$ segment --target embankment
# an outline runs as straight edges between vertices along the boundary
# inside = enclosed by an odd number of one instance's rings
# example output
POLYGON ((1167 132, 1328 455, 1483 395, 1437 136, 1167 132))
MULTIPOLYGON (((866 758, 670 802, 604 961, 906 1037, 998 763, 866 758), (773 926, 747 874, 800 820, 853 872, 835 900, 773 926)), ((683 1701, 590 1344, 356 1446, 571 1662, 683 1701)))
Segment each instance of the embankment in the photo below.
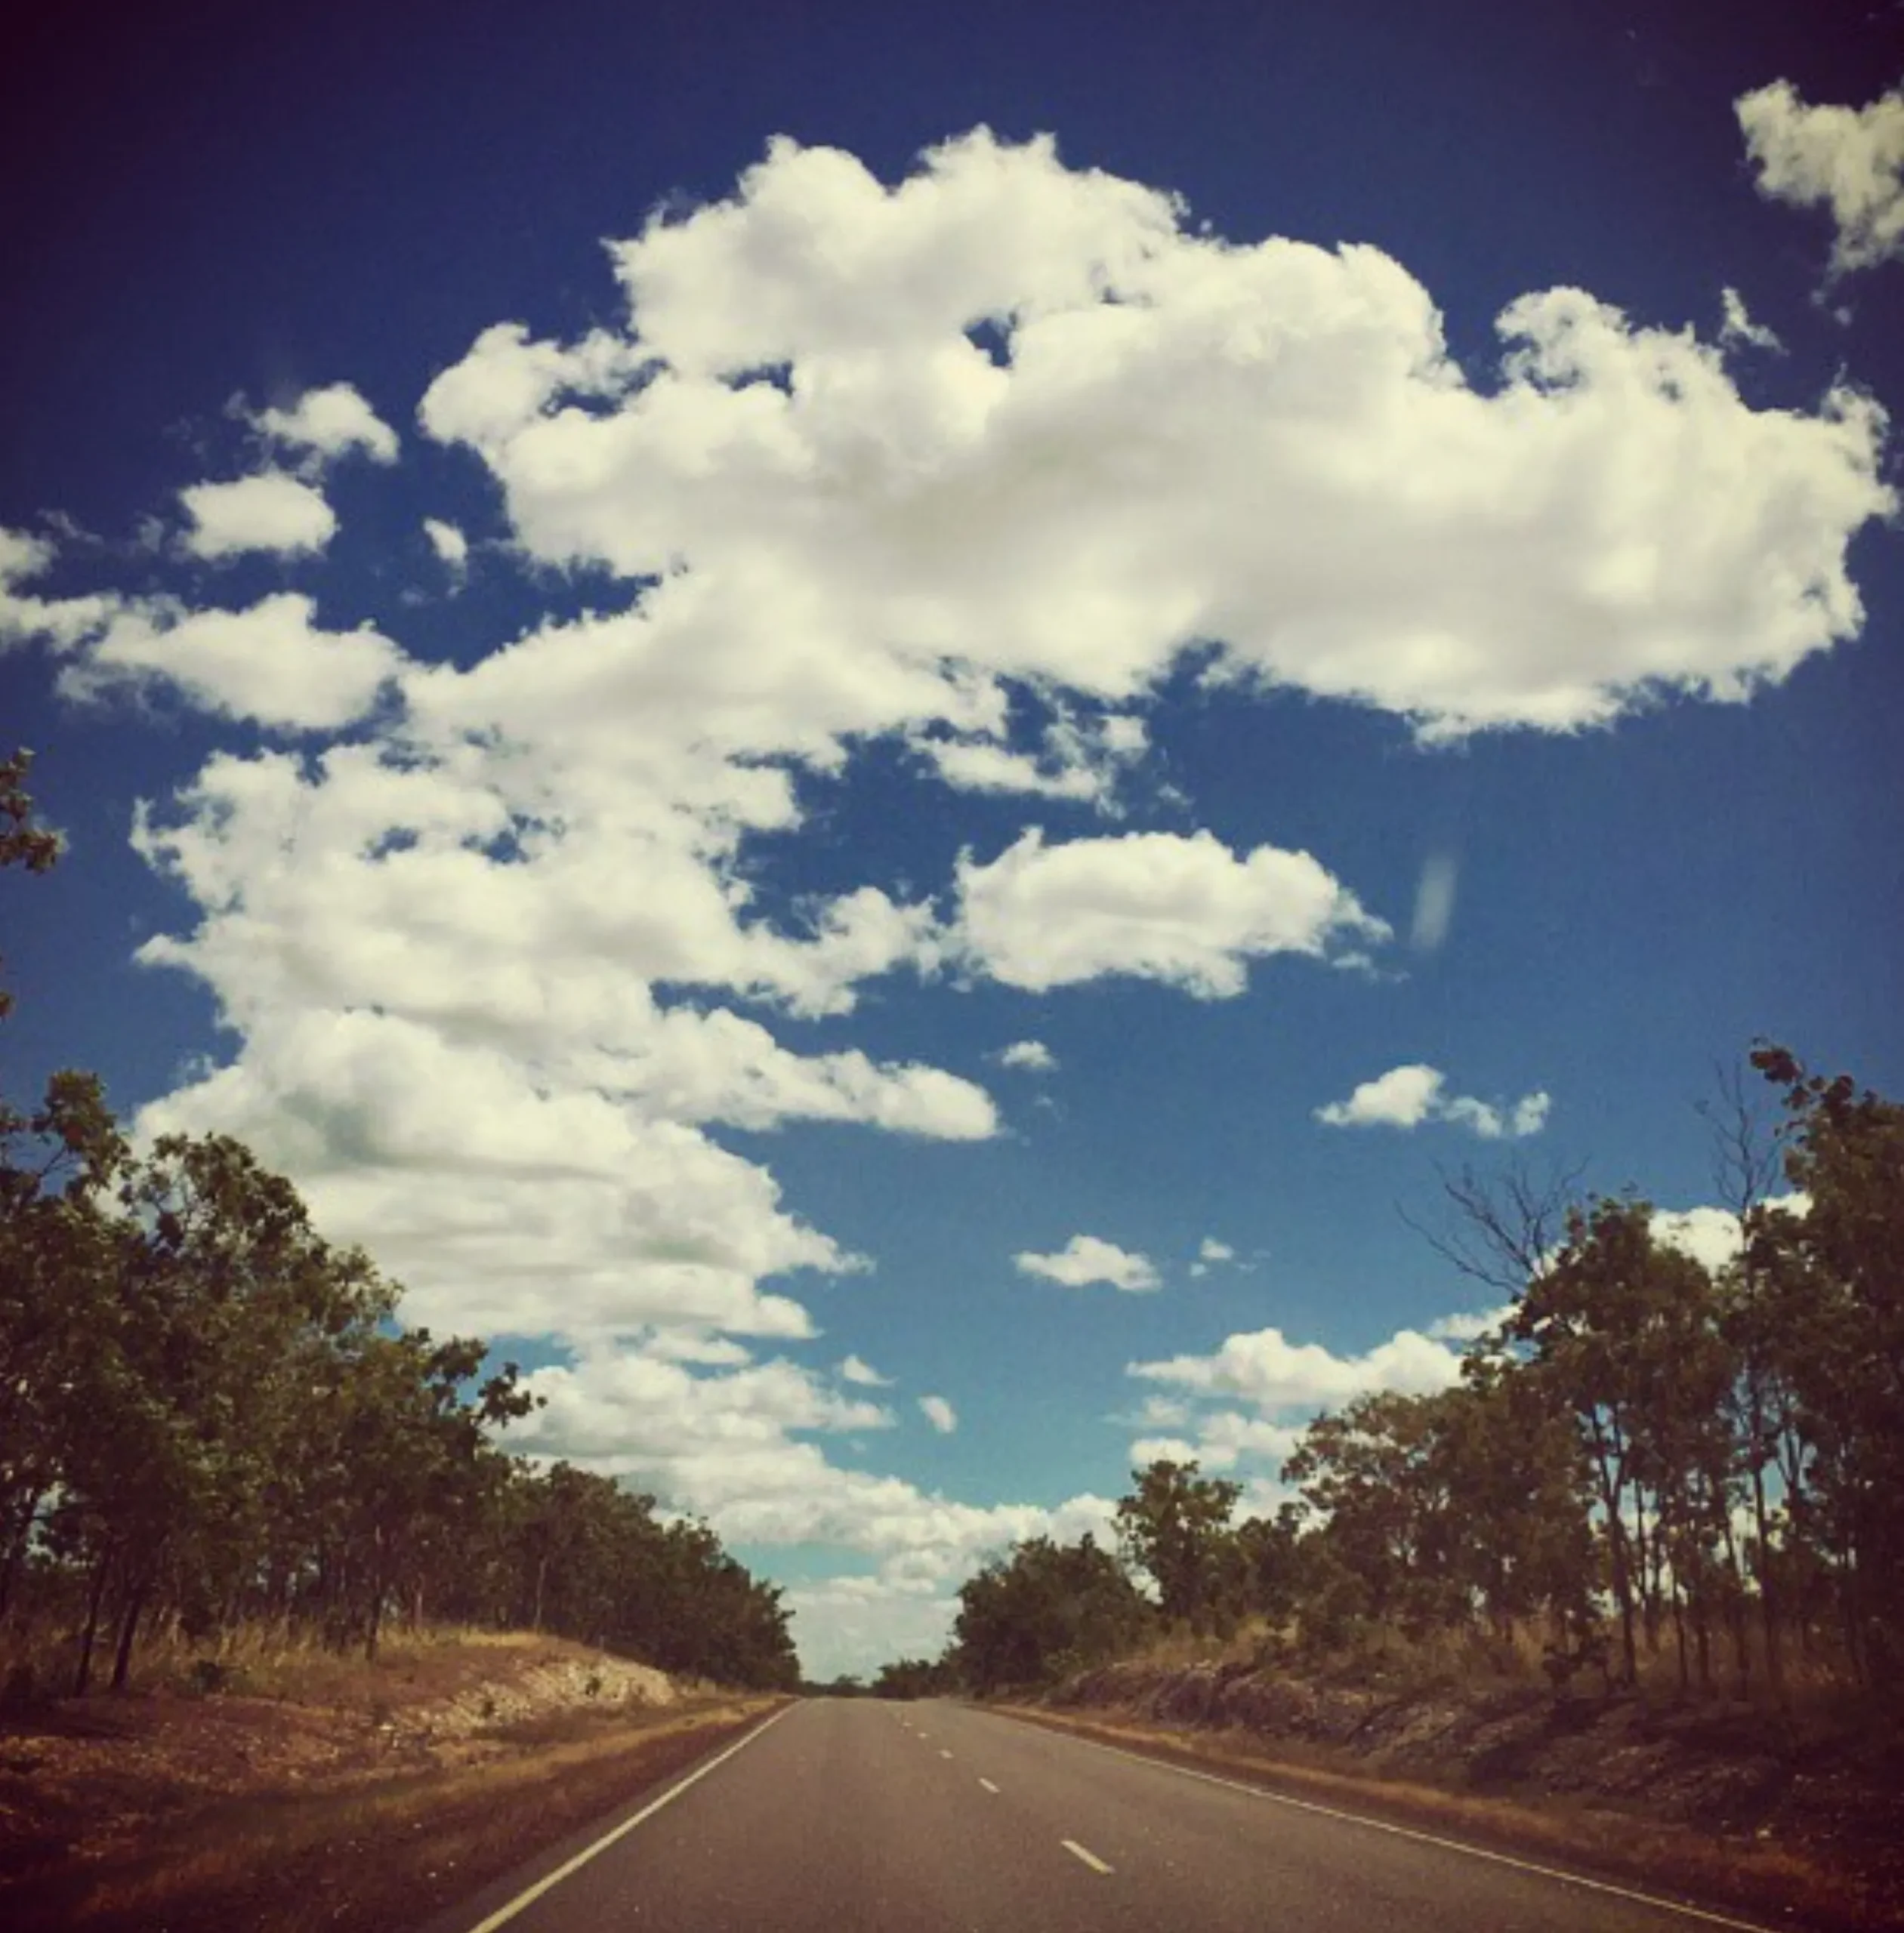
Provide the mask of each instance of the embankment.
POLYGON ((522 1635, 430 1639, 394 1645, 373 1665, 315 1655, 246 1676, 269 1682, 271 1692, 165 1689, 128 1697, 60 1700, 0 1722, 0 1923, 99 1933, 164 1925, 170 1933, 363 1933, 418 1922, 691 1762, 777 1701, 677 1685, 661 1672, 562 1642, 522 1635))
POLYGON ((1079 1675, 1025 1709, 1025 1714, 1141 1748, 1226 1768, 1289 1791, 1491 1842, 1717 1903, 1822 1926, 1867 1928, 1904 1925, 1904 1738, 1875 1719, 1797 1722, 1742 1703, 1685 1703, 1630 1694, 1561 1695, 1526 1682, 1427 1689, 1352 1672, 1328 1675, 1237 1662, 1185 1666, 1129 1662, 1079 1675))

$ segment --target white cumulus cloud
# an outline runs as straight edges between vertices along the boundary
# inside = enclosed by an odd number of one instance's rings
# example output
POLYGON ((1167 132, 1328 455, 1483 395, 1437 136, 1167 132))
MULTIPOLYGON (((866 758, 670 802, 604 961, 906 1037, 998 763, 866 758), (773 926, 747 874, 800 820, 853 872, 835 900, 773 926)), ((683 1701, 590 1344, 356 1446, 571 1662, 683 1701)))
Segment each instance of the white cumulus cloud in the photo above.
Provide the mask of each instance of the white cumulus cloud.
POLYGON ((1140 1253, 1129 1251, 1094 1235, 1074 1233, 1062 1250, 1046 1255, 1028 1251, 1016 1254, 1014 1264, 1020 1272, 1038 1276, 1066 1287, 1079 1287, 1102 1283, 1126 1293, 1143 1293, 1159 1288, 1162 1280, 1154 1264, 1140 1253))
POLYGON ((1841 275, 1904 257, 1904 88, 1896 88, 1861 108, 1807 103, 1789 81, 1782 79, 1740 96, 1733 104, 1761 195, 1791 205, 1828 208, 1835 226, 1831 270, 1841 275))
POLYGON ((1356 1086, 1347 1099, 1325 1105, 1315 1111, 1315 1118, 1327 1125, 1352 1127, 1387 1127, 1409 1130, 1431 1119, 1464 1127, 1484 1139, 1518 1139, 1536 1134, 1544 1127, 1551 1107, 1551 1096, 1537 1090, 1511 1104, 1494 1104, 1472 1096, 1447 1093, 1446 1075, 1429 1064, 1414 1063, 1399 1065, 1356 1086))
POLYGON ((927 1395, 918 1398, 918 1407, 935 1431, 941 1434, 951 1434, 957 1429, 958 1420, 954 1406, 941 1395, 927 1395))
POLYGON ((245 610, 184 610, 167 605, 127 603, 100 627, 93 650, 62 674, 61 688, 68 695, 88 699, 119 687, 165 684, 207 711, 252 720, 275 731, 312 732, 338 729, 369 713, 406 661, 394 643, 369 627, 340 633, 317 625, 313 601, 301 594, 283 593, 267 597, 245 610))
POLYGON ((322 551, 338 529, 335 514, 319 489, 280 471, 270 470, 230 482, 206 482, 181 490, 179 499, 193 523, 183 539, 186 549, 197 557, 214 561, 249 552, 270 552, 286 556, 311 555, 322 551))
POLYGON ((1310 856, 1263 846, 1239 857, 1211 834, 1136 833, 1048 844, 1035 828, 988 863, 964 854, 958 864, 958 939, 971 960, 992 978, 1036 991, 1113 973, 1159 980, 1204 998, 1231 997, 1244 990, 1249 960, 1285 952, 1320 957, 1342 939, 1383 940, 1389 932, 1310 856))
MULTIPOLYGON (((1650 1222, 1655 1239, 1695 1259, 1710 1271, 1717 1272, 1738 1257, 1742 1242, 1739 1218, 1733 1211, 1707 1204, 1678 1210, 1655 1209, 1650 1222)), ((1801 1216, 1810 1209, 1810 1196, 1801 1191, 1775 1198, 1765 1204, 1770 1208, 1801 1216)))
MULTIPOLYGON (((1034 992, 1125 974, 1214 999, 1240 993, 1255 960, 1344 959, 1390 937, 1319 856, 1196 833, 1023 836, 917 885, 872 879, 790 897, 773 868, 824 792, 875 748, 920 781, 1114 815, 1153 757, 1147 714, 1188 652, 1211 695, 1292 693, 1378 708, 1430 739, 1491 729, 1571 732, 1669 694, 1739 701, 1861 627, 1847 546, 1887 510, 1882 413, 1847 387, 1806 408, 1754 408, 1733 385, 1721 345, 1638 322, 1580 289, 1531 290, 1495 318, 1500 353, 1457 363, 1431 292, 1379 248, 1211 235, 1168 193, 977 131, 945 143, 890 185, 849 154, 779 140, 723 199, 655 219, 611 249, 627 307, 615 324, 564 341, 495 322, 421 399, 421 433, 466 448, 501 505, 495 551, 536 582, 607 583, 592 609, 551 612, 427 664, 292 597, 227 612, 117 593, 35 595, 54 547, 0 532, 0 640, 47 649, 75 692, 160 680, 211 714, 338 740, 209 757, 191 782, 141 812, 136 843, 188 909, 140 957, 192 974, 218 1006, 226 1054, 144 1110, 140 1129, 233 1132, 298 1182, 329 1234, 363 1241, 409 1289, 407 1315, 441 1328, 558 1338, 572 1359, 535 1373, 551 1406, 523 1425, 535 1446, 646 1484, 736 1541, 832 1545, 875 1565, 868 1602, 943 1605, 964 1567, 1017 1536, 1104 1529, 1108 1503, 968 1504, 829 1460, 820 1440, 890 1420, 844 1364, 835 1379, 755 1355, 813 1334, 801 1284, 866 1265, 785 1198, 768 1151, 718 1139, 826 1122, 914 1137, 920 1161, 998 1131, 985 1088, 947 1070, 851 1044, 863 993, 883 976, 989 979, 1034 992)), ((188 554, 321 553, 336 519, 312 479, 335 457, 401 453, 357 391, 333 384, 256 424, 286 470, 185 491, 188 554)), ((1185 1421, 1143 1427, 1251 1454, 1289 1419, 1187 1381, 1185 1421)), ((1149 1259, 1085 1235, 1017 1266, 1060 1284, 1156 1288, 1149 1259)), ((1512 1133, 1545 1106, 1443 1098, 1449 1119, 1512 1133)), ((1395 1340, 1375 1375, 1427 1375, 1434 1340, 1395 1340)), ((444 564, 467 562, 466 540, 440 523, 424 535, 444 564)))
POLYGON ((448 521, 432 517, 424 519, 422 527, 427 538, 438 559, 453 575, 460 576, 467 567, 470 547, 468 537, 459 526, 448 521))
POLYGON ((1056 1057, 1048 1047, 1037 1040, 1023 1040, 1009 1044, 998 1052, 995 1058, 1001 1067, 1035 1072, 1054 1072, 1059 1065, 1056 1057))
POLYGON ((289 408, 268 408, 252 419, 258 430, 271 441, 326 463, 358 450, 379 464, 395 463, 400 451, 399 440, 394 431, 380 418, 362 394, 349 382, 341 382, 306 391, 289 408))
POLYGON ((428 434, 472 446, 499 482, 519 539, 535 556, 663 579, 643 609, 672 635, 720 612, 718 665, 730 704, 774 683, 773 666, 853 667, 847 685, 816 680, 793 707, 817 731, 855 729, 847 689, 890 729, 996 732, 952 717, 951 689, 1006 677, 1116 705, 1145 692, 1191 643, 1214 641, 1214 674, 1378 705, 1441 737, 1497 726, 1571 730, 1673 690, 1736 701, 1859 627, 1862 612, 1844 566, 1850 535, 1891 502, 1877 472, 1884 418, 1847 387, 1813 412, 1751 408, 1733 388, 1718 347, 1640 323, 1579 288, 1529 291, 1501 311, 1498 365, 1469 372, 1449 356, 1433 296, 1378 248, 1211 236, 1168 194, 1100 171, 1067 169, 1048 140, 1014 146, 980 130, 930 150, 909 180, 889 188, 850 154, 778 140, 728 199, 654 221, 610 251, 630 306, 628 325, 563 344, 499 325, 431 386, 420 414, 428 434))

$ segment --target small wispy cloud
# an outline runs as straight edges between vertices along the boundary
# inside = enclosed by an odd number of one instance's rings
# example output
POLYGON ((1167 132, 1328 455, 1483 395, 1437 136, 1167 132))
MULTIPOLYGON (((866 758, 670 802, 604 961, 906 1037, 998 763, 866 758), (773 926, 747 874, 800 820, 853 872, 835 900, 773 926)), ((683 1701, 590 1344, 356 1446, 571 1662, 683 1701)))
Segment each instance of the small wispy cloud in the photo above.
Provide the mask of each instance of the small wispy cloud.
POLYGON ((957 1429, 958 1420, 952 1404, 944 1397, 937 1395, 928 1395, 918 1398, 918 1407, 935 1430, 941 1434, 951 1434, 957 1429))

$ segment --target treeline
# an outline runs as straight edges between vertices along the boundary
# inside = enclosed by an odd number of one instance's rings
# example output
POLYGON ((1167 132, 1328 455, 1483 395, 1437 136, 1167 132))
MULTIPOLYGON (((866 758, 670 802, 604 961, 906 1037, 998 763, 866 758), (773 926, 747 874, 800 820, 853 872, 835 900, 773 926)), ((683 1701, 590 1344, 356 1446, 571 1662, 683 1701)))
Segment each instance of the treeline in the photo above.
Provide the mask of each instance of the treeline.
POLYGON ((1661 1238, 1653 1209, 1642 1199, 1603 1197, 1556 1209, 1524 1188, 1454 1190, 1486 1250, 1522 1269, 1501 1326, 1472 1345, 1459 1383, 1433 1395, 1369 1395, 1311 1424, 1282 1472, 1298 1496, 1271 1518, 1234 1519, 1240 1486, 1167 1461, 1139 1472, 1118 1509, 1119 1551, 1031 1539, 986 1566, 962 1588, 953 1642, 940 1660, 892 1665, 877 1688, 893 1695, 1035 1685, 1122 1654, 1171 1625, 1222 1637, 1252 1617, 1296 1647, 1336 1651, 1383 1632, 1455 1635, 1503 1655, 1532 1639, 1557 1685, 1589 1666, 1618 1684, 1663 1667, 1685 1691, 1786 1697, 1791 1668, 1894 1697, 1904 1641, 1904 1107, 1841 1078, 1811 1075, 1783 1048, 1764 1046, 1751 1059, 1780 1097, 1781 1126, 1759 1134, 1741 1097, 1720 1140, 1744 1238, 1734 1258, 1714 1270, 1661 1238))
MULTIPOLYGON (((486 1373, 486 1345, 398 1324, 399 1293, 360 1250, 335 1247, 316 1233, 295 1190, 229 1137, 168 1137, 135 1154, 89 1075, 59 1074, 31 1114, 0 1102, 0 1616, 16 1632, 70 1631, 70 1688, 126 1684, 141 1636, 163 1626, 214 1652, 223 1636, 260 1622, 373 1654, 388 1621, 438 1620, 546 1630, 731 1685, 791 1687, 798 1668, 778 1591, 753 1579, 702 1524, 662 1519, 654 1500, 563 1463, 542 1470, 499 1447, 497 1434, 532 1407, 514 1364, 486 1373)), ((0 763, 0 862, 43 871, 57 848, 32 822, 20 760, 0 763)))

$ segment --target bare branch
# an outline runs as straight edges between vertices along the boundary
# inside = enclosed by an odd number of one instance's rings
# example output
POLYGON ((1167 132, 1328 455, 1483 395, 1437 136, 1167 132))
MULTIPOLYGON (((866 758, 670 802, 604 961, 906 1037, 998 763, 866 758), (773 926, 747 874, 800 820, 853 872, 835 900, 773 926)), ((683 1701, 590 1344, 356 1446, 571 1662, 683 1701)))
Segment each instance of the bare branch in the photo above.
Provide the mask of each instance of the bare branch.
POLYGON ((1696 1104, 1696 1111, 1706 1124, 1711 1143, 1711 1174, 1721 1204, 1744 1222, 1754 1210, 1764 1205, 1783 1177, 1783 1153, 1779 1127, 1760 1100, 1758 1086, 1747 1087, 1744 1069, 1737 1064, 1714 1066, 1714 1093, 1696 1104))
POLYGON ((1517 1296, 1544 1267, 1561 1243, 1569 1212, 1581 1198, 1584 1164, 1563 1170, 1554 1166, 1539 1175, 1518 1161, 1490 1179, 1467 1165, 1452 1175, 1439 1169, 1446 1214, 1444 1226, 1436 1229, 1398 1208, 1404 1222, 1460 1272, 1506 1296, 1517 1296))

